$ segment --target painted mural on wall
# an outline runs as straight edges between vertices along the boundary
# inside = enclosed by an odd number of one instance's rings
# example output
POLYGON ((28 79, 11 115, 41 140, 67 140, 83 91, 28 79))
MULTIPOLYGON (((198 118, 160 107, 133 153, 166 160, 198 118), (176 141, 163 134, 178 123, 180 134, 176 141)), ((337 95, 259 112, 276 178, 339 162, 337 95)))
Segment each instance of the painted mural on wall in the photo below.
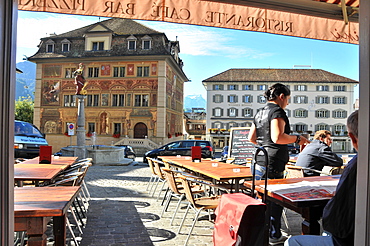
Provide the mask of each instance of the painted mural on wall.
POLYGON ((42 105, 59 105, 59 101, 60 85, 60 81, 58 80, 45 80, 47 81, 43 81, 42 92, 42 105))

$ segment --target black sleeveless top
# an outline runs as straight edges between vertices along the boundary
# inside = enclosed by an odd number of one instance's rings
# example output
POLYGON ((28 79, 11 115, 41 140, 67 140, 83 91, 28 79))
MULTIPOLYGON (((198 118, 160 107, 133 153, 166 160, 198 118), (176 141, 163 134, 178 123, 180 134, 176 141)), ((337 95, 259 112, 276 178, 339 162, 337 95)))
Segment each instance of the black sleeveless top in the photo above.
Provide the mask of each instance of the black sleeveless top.
MULTIPOLYGON (((279 105, 273 103, 269 103, 257 113, 254 118, 254 123, 256 127, 257 143, 259 146, 263 146, 267 151, 269 159, 269 169, 271 172, 275 171, 280 172, 284 171, 285 165, 289 160, 289 153, 288 148, 286 144, 278 144, 274 143, 271 139, 271 120, 278 118, 282 118, 285 122, 285 126, 284 133, 290 134, 290 126, 288 118, 285 112, 279 105)), ((257 158, 257 163, 265 167, 264 158, 260 157, 262 158, 257 158)), ((263 151, 259 153, 263 156, 263 151)))

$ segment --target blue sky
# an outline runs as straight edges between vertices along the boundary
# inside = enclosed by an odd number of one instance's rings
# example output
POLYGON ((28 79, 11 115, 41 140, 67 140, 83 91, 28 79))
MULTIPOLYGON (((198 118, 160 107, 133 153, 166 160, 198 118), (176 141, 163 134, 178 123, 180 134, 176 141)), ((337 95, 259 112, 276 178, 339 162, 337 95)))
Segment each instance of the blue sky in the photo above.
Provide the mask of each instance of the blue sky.
MULTIPOLYGON (((138 21, 151 28, 165 33, 170 40, 178 40, 180 44, 180 56, 184 63, 184 72, 191 81, 185 84, 184 96, 200 94, 206 99, 206 92, 201 81, 231 68, 291 68, 295 65, 309 65, 313 68, 326 70, 355 80, 359 80, 359 46, 357 45, 291 37, 263 33, 217 28, 149 21, 138 21)), ((24 11, 18 11, 17 62, 21 62, 23 57, 33 55, 36 51, 41 37, 47 37, 51 33, 59 34, 100 21, 99 17, 67 15, 24 11)), ((355 90, 355 98, 358 98, 358 85, 355 90)))

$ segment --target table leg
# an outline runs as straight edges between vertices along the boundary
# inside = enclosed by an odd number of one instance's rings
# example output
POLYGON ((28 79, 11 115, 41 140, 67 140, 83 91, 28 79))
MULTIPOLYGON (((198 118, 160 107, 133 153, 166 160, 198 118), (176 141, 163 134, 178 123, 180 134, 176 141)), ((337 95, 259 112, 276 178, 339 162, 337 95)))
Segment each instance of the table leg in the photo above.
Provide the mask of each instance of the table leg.
POLYGON ((47 224, 49 220, 50 222, 50 218, 46 217, 41 217, 21 218, 17 217, 15 218, 14 229, 16 231, 27 231, 28 240, 27 245, 30 246, 46 246, 47 242, 47 237, 45 233, 47 229, 47 224))
POLYGON ((53 217, 53 228, 55 244, 53 245, 58 246, 65 246, 66 244, 66 215, 62 215, 64 216, 59 216, 53 217))
POLYGON ((319 222, 318 222, 322 215, 323 209, 323 207, 310 207, 308 208, 304 208, 302 212, 302 218, 303 216, 304 220, 302 223, 302 234, 316 235, 320 235, 320 226, 319 222))

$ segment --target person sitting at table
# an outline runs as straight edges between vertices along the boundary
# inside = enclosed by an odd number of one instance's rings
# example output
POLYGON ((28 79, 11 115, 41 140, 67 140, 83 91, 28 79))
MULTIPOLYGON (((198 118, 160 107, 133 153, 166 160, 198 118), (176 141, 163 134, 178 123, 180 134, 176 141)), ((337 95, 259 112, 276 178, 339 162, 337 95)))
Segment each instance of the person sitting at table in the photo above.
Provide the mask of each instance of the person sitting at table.
MULTIPOLYGON (((354 245, 355 212, 356 188, 357 164, 357 154, 348 164, 340 178, 334 197, 332 197, 324 209, 322 219, 323 229, 329 233, 325 236, 306 235, 294 236, 285 241, 284 246, 310 246, 314 245, 327 246, 345 246, 354 245)), ((357 110, 348 117, 347 122, 348 134, 355 149, 358 150, 358 112, 357 110)))
MULTIPOLYGON (((331 136, 331 132, 326 130, 320 130, 315 133, 313 141, 303 149, 303 150, 299 155, 295 166, 299 166, 320 171, 322 171, 324 166, 330 166, 339 167, 343 165, 343 160, 336 154, 332 151, 331 147, 332 140, 331 136)), ((304 177, 311 176, 320 176, 319 172, 308 170, 304 170, 304 177)))

